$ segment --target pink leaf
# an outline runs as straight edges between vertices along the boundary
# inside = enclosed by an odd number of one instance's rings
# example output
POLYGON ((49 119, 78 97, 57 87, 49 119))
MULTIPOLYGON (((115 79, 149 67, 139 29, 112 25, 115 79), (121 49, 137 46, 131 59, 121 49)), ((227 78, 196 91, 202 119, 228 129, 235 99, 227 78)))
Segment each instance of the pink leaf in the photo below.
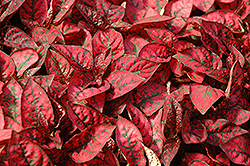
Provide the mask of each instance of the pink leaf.
POLYGON ((15 70, 15 65, 12 59, 6 54, 2 51, 0 49, 0 68, 1 72, 0 79, 4 81, 5 80, 6 80, 12 76, 14 74, 15 70))
POLYGON ((165 6, 165 10, 164 15, 175 17, 189 17, 191 13, 193 4, 193 0, 175 0, 170 2, 165 6))

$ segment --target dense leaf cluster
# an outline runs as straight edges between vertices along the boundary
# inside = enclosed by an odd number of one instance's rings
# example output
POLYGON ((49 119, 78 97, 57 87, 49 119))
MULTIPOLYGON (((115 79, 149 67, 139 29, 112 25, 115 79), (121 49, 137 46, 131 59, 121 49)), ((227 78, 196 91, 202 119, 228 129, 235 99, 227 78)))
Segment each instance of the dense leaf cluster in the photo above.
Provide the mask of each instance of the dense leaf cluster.
POLYGON ((220 166, 227 165, 250 165, 250 136, 249 132, 250 104, 250 0, 94 0, 1 0, 0 5, 0 165, 68 165, 82 165, 86 166, 97 165, 110 166, 129 165, 133 166, 180 165, 220 166))

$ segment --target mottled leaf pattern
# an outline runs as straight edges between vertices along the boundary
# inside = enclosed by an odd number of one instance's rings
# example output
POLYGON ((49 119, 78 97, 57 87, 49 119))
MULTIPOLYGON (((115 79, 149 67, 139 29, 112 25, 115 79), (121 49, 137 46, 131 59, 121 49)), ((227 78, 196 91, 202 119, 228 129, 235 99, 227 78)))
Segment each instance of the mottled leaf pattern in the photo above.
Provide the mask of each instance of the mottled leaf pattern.
POLYGON ((1 80, 5 80, 12 76, 14 73, 15 69, 15 65, 13 61, 7 54, 0 50, 0 74, 1 72, 0 78, 1 80))

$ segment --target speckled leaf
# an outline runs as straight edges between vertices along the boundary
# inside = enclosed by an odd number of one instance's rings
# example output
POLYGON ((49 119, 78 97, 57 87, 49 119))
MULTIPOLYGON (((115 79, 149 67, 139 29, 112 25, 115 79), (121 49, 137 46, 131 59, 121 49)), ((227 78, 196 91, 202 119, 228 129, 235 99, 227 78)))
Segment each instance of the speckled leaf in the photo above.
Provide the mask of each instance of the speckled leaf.
POLYGON ((168 0, 160 0, 162 1, 156 0, 143 0, 144 5, 150 7, 155 10, 159 13, 160 13, 160 12, 164 6, 168 3, 168 0))
POLYGON ((216 121, 208 120, 206 120, 211 122, 205 124, 208 130, 208 137, 207 142, 212 145, 217 146, 221 145, 234 138, 234 137, 248 133, 248 131, 224 119, 217 119, 216 121), (209 125, 206 125, 207 124, 209 125))
POLYGON ((191 48, 187 49, 180 53, 174 55, 174 58, 178 59, 180 61, 186 66, 190 68, 195 71, 204 73, 208 73, 214 70, 219 69, 222 67, 222 62, 219 56, 211 52, 204 47, 193 47, 195 48, 191 48))
POLYGON ((148 116, 150 116, 162 107, 164 103, 165 99, 167 95, 167 91, 166 87, 160 84, 152 82, 148 82, 148 83, 134 90, 133 98, 133 102, 132 103, 139 108, 148 116))
POLYGON ((50 31, 50 30, 40 27, 36 27, 32 29, 31 34, 33 40, 40 45, 45 44, 49 44, 53 43, 57 36, 57 35, 50 31))
POLYGON ((207 166, 212 165, 212 161, 205 155, 200 153, 185 153, 185 160, 187 165, 193 166, 198 165, 203 166, 207 166))
POLYGON ((68 102, 67 107, 67 113, 69 117, 73 123, 75 125, 82 131, 87 127, 91 126, 91 125, 104 123, 110 121, 108 117, 100 112, 92 108, 85 105, 78 105, 71 103, 73 102, 68 102))
POLYGON ((48 126, 53 124, 54 122, 54 117, 52 105, 46 93, 33 79, 29 79, 23 90, 21 108, 22 112, 23 126, 24 128, 28 128, 40 126, 48 127, 48 126))
POLYGON ((1 11, 0 15, 1 13, 0 18, 0 23, 1 23, 6 20, 10 17, 16 12, 18 11, 18 10, 25 1, 26 0, 11 0, 9 4, 8 2, 8 6, 3 13, 1 11))
POLYGON ((50 31, 54 33, 55 36, 56 34, 56 41, 57 41, 61 44, 65 44, 65 41, 63 36, 59 29, 55 26, 54 25, 50 25, 49 30, 50 31))
POLYGON ((70 63, 74 69, 75 68, 77 70, 92 69, 93 65, 93 58, 92 53, 80 46, 67 45, 53 44, 52 47, 62 54, 70 63))
POLYGON ((250 138, 249 134, 244 134, 246 135, 239 136, 232 139, 226 143, 220 146, 230 160, 237 164, 241 164, 246 166, 250 164, 250 147, 249 149, 250 142, 250 138))
POLYGON ((14 52, 10 55, 14 62, 16 67, 17 75, 19 77, 23 75, 24 71, 28 69, 31 66, 36 63, 39 58, 39 57, 36 51, 31 48, 23 48, 25 49, 21 49, 14 52))
POLYGON ((166 166, 170 166, 171 162, 177 153, 180 147, 181 141, 179 138, 180 137, 175 137, 177 138, 167 139, 168 140, 164 143, 163 150, 161 157, 162 160, 165 165, 166 166))
POLYGON ((232 60, 234 61, 238 61, 239 62, 241 67, 243 68, 245 64, 245 59, 241 52, 232 45, 228 47, 230 48, 229 49, 232 54, 232 60))
POLYGON ((62 20, 68 13, 73 6, 75 2, 75 0, 54 0, 53 3, 52 3, 55 16, 53 22, 53 24, 59 24, 62 20))
POLYGON ((193 5, 199 9, 204 12, 207 12, 213 5, 215 1, 216 0, 194 0, 193 3, 193 5))
POLYGON ((226 68, 219 68, 221 69, 214 70, 208 73, 206 73, 207 75, 215 79, 220 82, 225 83, 227 83, 229 79, 229 73, 230 71, 226 68))
POLYGON ((224 96, 224 92, 222 90, 214 88, 210 86, 194 84, 192 85, 191 86, 191 90, 190 97, 192 101, 195 106, 200 112, 203 116, 207 111, 220 97, 224 96))
POLYGON ((101 112, 103 112, 103 110, 105 103, 105 92, 99 94, 86 99, 86 100, 92 107, 101 112))
POLYGON ((61 54, 53 50, 49 50, 48 53, 48 55, 45 64, 46 70, 48 74, 52 74, 56 77, 54 78, 59 78, 63 80, 64 82, 68 80, 71 73, 72 73, 72 69, 73 69, 70 64, 65 57, 61 54))
POLYGON ((166 20, 165 25, 172 33, 177 34, 179 32, 185 27, 186 23, 182 17, 177 17, 169 21, 167 21, 166 20))
POLYGON ((119 147, 125 156, 128 161, 129 164, 134 165, 146 166, 146 159, 144 156, 143 146, 141 142, 143 141, 142 136, 140 132, 136 126, 132 123, 126 119, 120 116, 118 116, 118 118, 116 126, 116 141, 119 147))
POLYGON ((144 81, 144 78, 141 77, 131 72, 125 71, 114 71, 116 72, 112 72, 108 77, 107 80, 110 84, 111 86, 111 90, 107 91, 106 96, 107 94, 106 98, 107 100, 111 100, 119 97, 131 91, 139 85, 144 81))
POLYGON ((48 90, 54 78, 54 75, 41 75, 39 76, 33 76, 32 79, 40 86, 47 92, 48 92, 48 90))
POLYGON ((153 142, 151 146, 150 145, 150 149, 152 149, 159 158, 162 153, 163 147, 163 143, 165 140, 164 133, 163 131, 164 127, 162 121, 161 122, 162 116, 162 109, 160 109, 152 115, 153 116, 148 117, 148 119, 152 127, 153 133, 153 142))
POLYGON ((133 23, 134 21, 139 20, 143 18, 146 12, 146 7, 145 9, 144 5, 142 1, 128 1, 126 5, 125 15, 123 19, 125 21, 129 23, 133 23))
POLYGON ((14 166, 23 165, 34 165, 49 166, 53 166, 53 165, 49 158, 42 148, 41 149, 38 145, 23 137, 19 134, 14 131, 13 132, 12 137, 8 145, 7 153, 8 153, 9 160, 9 164, 14 166))
POLYGON ((187 112, 186 112, 183 119, 182 124, 183 125, 182 130, 182 135, 183 141, 187 144, 197 143, 201 143, 205 141, 206 140, 208 136, 205 125, 200 122, 200 121, 196 119, 192 121, 190 121, 190 118, 187 112))
POLYGON ((173 47, 173 43, 177 41, 177 39, 175 35, 171 32, 166 29, 158 28, 148 28, 146 29, 145 29, 147 33, 154 43, 156 43, 160 44, 165 45, 170 48, 172 48, 173 47))
POLYGON ((5 128, 8 129, 12 129, 18 131, 22 128, 21 106, 21 98, 23 91, 21 87, 18 83, 14 78, 11 78, 9 82, 7 84, 2 90, 3 91, 1 95, 0 93, 0 101, 2 109, 4 114, 5 122, 5 128))
POLYGON ((90 160, 94 158, 99 152, 101 150, 112 134, 115 127, 116 126, 108 124, 102 123, 104 124, 98 124, 90 126, 80 133, 73 136, 70 140, 65 143, 64 148, 66 148, 74 151, 69 153, 70 157, 77 163, 82 163, 90 160))
POLYGON ((153 150, 152 150, 146 146, 142 144, 146 155, 148 160, 148 165, 151 166, 161 166, 161 163, 159 159, 156 155, 153 150))
POLYGON ((124 49, 123 38, 121 34, 113 29, 108 29, 104 31, 100 30, 97 32, 95 34, 92 41, 93 49, 93 53, 95 57, 100 54, 109 49, 111 49, 112 56, 112 60, 115 60, 122 56, 124 53, 124 49))
POLYGON ((110 70, 113 71, 128 71, 134 73, 143 78, 145 78, 145 82, 147 80, 153 75, 160 65, 156 63, 145 60, 138 57, 130 56, 126 56, 122 57, 113 62, 110 66, 110 70))
POLYGON ((128 103, 126 107, 126 111, 127 110, 132 123, 140 130, 143 139, 143 143, 147 146, 150 147, 153 140, 152 134, 153 135, 151 128, 151 126, 148 120, 142 112, 136 107, 133 104, 129 103, 128 103))
POLYGON ((169 62, 171 58, 170 53, 167 47, 166 46, 154 43, 150 43, 150 44, 145 45, 141 50, 138 56, 143 59, 144 59, 158 63, 167 62, 169 62))
POLYGON ((4 81, 11 77, 14 74, 15 70, 15 65, 12 59, 4 52, 0 50, 0 74, 1 72, 0 76, 0 80, 3 80, 4 81))
POLYGON ((102 77, 105 73, 107 69, 107 68, 110 64, 112 60, 112 55, 110 50, 111 49, 107 50, 101 54, 95 57, 94 62, 94 73, 95 77, 102 77))
POLYGON ((193 0, 175 0, 170 2, 165 6, 165 10, 164 15, 175 17, 189 17, 191 13, 193 5, 193 0))
POLYGON ((113 117, 117 116, 123 112, 130 97, 129 97, 131 92, 129 93, 124 95, 113 100, 109 101, 105 101, 105 104, 103 112, 107 115, 111 117, 113 117))
POLYGON ((236 33, 237 32, 239 33, 245 30, 242 29, 242 24, 243 22, 239 15, 238 16, 235 12, 228 10, 214 10, 216 11, 205 13, 207 14, 201 16, 209 21, 211 21, 221 23, 227 26, 232 32, 236 33))
POLYGON ((12 26, 5 26, 0 32, 0 43, 9 47, 16 48, 18 49, 27 47, 29 48, 33 48, 33 49, 37 48, 37 46, 35 42, 25 33, 20 29, 16 27, 12 26))
POLYGON ((133 55, 138 56, 141 49, 147 44, 148 44, 148 41, 144 39, 138 35, 134 35, 134 34, 132 35, 124 36, 125 38, 124 40, 125 54, 129 54, 133 55))
POLYGON ((169 65, 170 67, 169 63, 161 63, 159 67, 157 69, 153 75, 149 80, 148 82, 153 82, 157 83, 162 84, 166 83, 168 79, 169 79, 171 75, 171 71, 169 65))
POLYGON ((49 1, 45 0, 35 0, 37 1, 30 0, 26 0, 20 8, 19 13, 20 11, 20 17, 23 24, 30 28, 38 26, 41 26, 44 22, 46 18, 48 10, 48 6, 50 6, 46 3, 49 1))

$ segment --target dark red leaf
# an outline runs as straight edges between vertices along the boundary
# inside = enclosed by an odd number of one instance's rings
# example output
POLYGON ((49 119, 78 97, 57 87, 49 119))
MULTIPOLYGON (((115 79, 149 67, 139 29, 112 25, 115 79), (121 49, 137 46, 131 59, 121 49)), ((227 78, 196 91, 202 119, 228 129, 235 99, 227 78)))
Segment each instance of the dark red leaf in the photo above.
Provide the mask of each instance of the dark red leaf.
POLYGON ((171 58, 170 55, 170 53, 167 47, 166 46, 154 43, 145 45, 141 50, 139 54, 139 56, 140 58, 148 60, 153 62, 160 63, 165 62, 169 62, 171 58))
POLYGON ((69 45, 65 45, 53 44, 52 47, 62 54, 71 64, 73 68, 74 68, 77 70, 92 69, 93 67, 93 58, 92 53, 82 47, 78 46, 69 45))
POLYGON ((220 82, 225 83, 227 83, 229 79, 229 73, 230 71, 226 68, 221 68, 219 69, 210 71, 212 72, 206 73, 206 74, 211 77, 215 79, 220 82))
POLYGON ((161 84, 163 84, 167 82, 171 75, 171 71, 169 65, 170 67, 169 63, 161 63, 159 67, 157 69, 153 75, 149 80, 148 82, 153 82, 161 84))
POLYGON ((140 132, 136 126, 132 123, 126 119, 120 116, 118 116, 118 120, 116 126, 116 139, 119 147, 125 156, 128 161, 129 164, 134 165, 146 166, 146 160, 144 156, 143 146, 141 142, 143 141, 142 136, 140 132))
POLYGON ((231 161, 232 161, 237 164, 241 164, 246 165, 246 166, 250 164, 250 147, 249 149, 250 142, 250 138, 249 134, 245 134, 234 138, 224 144, 223 144, 220 146, 225 153, 231 161))
POLYGON ((82 163, 90 160, 94 158, 100 151, 108 140, 112 134, 114 129, 115 129, 115 126, 113 125, 102 123, 103 124, 98 124, 90 126, 80 133, 73 136, 70 140, 65 143, 64 148, 66 148, 74 151, 69 153, 70 157, 77 163, 82 163))
POLYGON ((204 166, 212 165, 212 161, 207 156, 200 153, 185 153, 185 158, 187 166, 188 165, 193 166, 197 165, 204 166))
POLYGON ((182 17, 175 17, 175 18, 169 21, 167 21, 166 20, 165 25, 172 33, 177 34, 179 32, 185 27, 186 23, 182 17))
POLYGON ((99 94, 86 99, 86 100, 92 107, 101 112, 103 112, 103 110, 105 103, 105 92, 99 94))
POLYGON ((130 118, 132 122, 140 131, 142 135, 143 141, 144 144, 148 147, 150 147, 153 140, 152 134, 153 135, 151 128, 151 126, 148 120, 144 114, 136 107, 133 104, 129 103, 128 103, 126 108, 128 112, 130 118))
POLYGON ((15 65, 12 59, 6 54, 2 51, 0 49, 0 72, 1 70, 0 74, 1 72, 0 76, 0 80, 3 80, 4 81, 11 77, 14 74, 15 70, 15 65))
POLYGON ((144 78, 141 77, 131 72, 125 71, 114 71, 116 72, 112 72, 108 77, 107 80, 110 84, 111 86, 111 90, 107 91, 106 96, 107 94, 106 99, 108 100, 112 100, 121 96, 129 92, 135 88, 139 85, 144 81, 144 78))
POLYGON ((38 0, 34 2, 35 1, 30 0, 26 0, 20 8, 20 17, 23 24, 30 28, 38 26, 41 26, 44 22, 46 18, 48 10, 48 6, 50 6, 46 3, 50 1, 44 0, 38 0))
POLYGON ((62 20, 67 14, 73 6, 75 2, 75 0, 53 0, 53 3, 52 3, 55 16, 53 22, 53 24, 59 24, 62 20))
POLYGON ((37 62, 39 58, 38 54, 37 53, 34 49, 30 48, 23 48, 25 49, 21 49, 14 52, 10 55, 14 62, 16 67, 17 75, 19 77, 21 77, 25 71, 26 70, 31 66, 37 62))
POLYGON ((133 99, 132 103, 139 108, 148 116, 150 116, 162 107, 164 103, 165 99, 167 95, 166 87, 163 85, 152 82, 148 82, 148 83, 134 90, 133 99))
POLYGON ((8 145, 8 151, 7 149, 9 160, 9 164, 12 165, 36 165, 51 166, 53 165, 49 158, 42 148, 41 148, 36 144, 23 137, 19 134, 14 131, 13 132, 12 137, 8 145))
POLYGON ((108 29, 104 31, 100 30, 95 34, 92 41, 94 56, 95 58, 98 54, 99 55, 109 49, 111 49, 112 56, 112 60, 115 60, 122 56, 124 53, 124 49, 123 38, 121 34, 113 29, 108 29))
POLYGON ((69 101, 67 105, 67 113, 69 117, 73 123, 75 125, 82 131, 87 127, 88 127, 95 124, 99 124, 107 122, 111 121, 110 120, 106 115, 104 115, 100 112, 92 108, 85 105, 76 105, 69 101))
POLYGON ((130 94, 131 93, 126 94, 122 96, 110 101, 106 101, 105 104, 104 110, 103 112, 107 115, 113 117, 117 116, 123 112, 130 97, 129 98, 130 94))
POLYGON ((0 39, 0 43, 9 47, 16 48, 18 49, 27 47, 29 48, 33 48, 33 49, 37 48, 37 46, 35 42, 25 33, 20 29, 16 27, 12 26, 5 26, 2 30, 1 28, 0 39))

